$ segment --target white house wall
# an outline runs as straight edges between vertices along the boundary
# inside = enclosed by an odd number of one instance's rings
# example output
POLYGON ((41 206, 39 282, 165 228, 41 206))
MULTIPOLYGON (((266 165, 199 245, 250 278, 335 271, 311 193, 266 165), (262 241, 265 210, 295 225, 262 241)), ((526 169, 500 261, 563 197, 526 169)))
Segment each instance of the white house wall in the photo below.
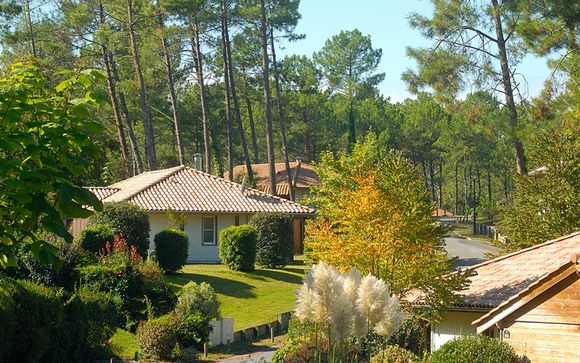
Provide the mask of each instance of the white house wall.
MULTIPOLYGON (((188 262, 200 262, 219 263, 219 239, 217 245, 212 246, 202 245, 202 215, 194 214, 187 214, 185 222, 184 231, 188 237, 189 241, 189 251, 188 262)), ((151 227, 150 238, 150 249, 155 250, 154 240, 154 236, 161 231, 169 226, 167 215, 163 213, 150 213, 149 218, 151 227)), ((217 239, 222 229, 235 225, 236 215, 220 214, 217 217, 217 239)), ((250 216, 243 215, 239 215, 239 224, 246 224, 249 220, 250 216)))
POLYGON ((470 324, 483 315, 483 313, 471 312, 448 312, 445 316, 442 321, 433 324, 431 331, 431 351, 435 351, 448 341, 463 335, 476 335, 476 328, 470 324))

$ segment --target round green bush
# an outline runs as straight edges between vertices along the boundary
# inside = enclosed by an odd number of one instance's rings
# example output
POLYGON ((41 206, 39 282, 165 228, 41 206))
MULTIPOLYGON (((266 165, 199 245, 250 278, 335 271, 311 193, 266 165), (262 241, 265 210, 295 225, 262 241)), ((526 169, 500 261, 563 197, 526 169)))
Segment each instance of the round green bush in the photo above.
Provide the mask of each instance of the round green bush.
POLYGON ((279 268, 291 262, 293 258, 293 230, 292 219, 288 215, 276 213, 257 213, 249 223, 257 229, 256 264, 270 268, 279 268))
POLYGON ((209 322, 210 320, 207 315, 200 311, 190 311, 179 317, 178 330, 178 341, 181 347, 191 347, 202 348, 204 343, 207 342, 210 334, 213 329, 209 322))
POLYGON ((214 289, 208 283, 204 282, 200 284, 193 282, 188 282, 182 289, 177 302, 175 309, 178 314, 184 316, 190 312, 201 311, 206 316, 211 319, 220 319, 220 304, 217 298, 217 295, 214 289))
POLYGON ((411 363, 420 362, 420 359, 413 353, 401 347, 395 345, 391 345, 386 347, 381 351, 380 351, 371 358, 371 363, 411 363))
POLYGON ((145 357, 155 359, 170 359, 173 351, 178 341, 178 321, 174 314, 167 314, 155 319, 151 319, 140 323, 140 324, 137 330, 137 335, 141 349, 143 350, 145 357))
POLYGON ((431 355, 431 363, 515 363, 519 362, 520 358, 509 344, 502 342, 497 339, 481 335, 474 335, 472 336, 463 336, 450 341, 441 346, 441 347, 431 355))
POLYGON ((220 234, 220 238, 219 255, 223 263, 227 265, 231 270, 242 271, 250 271, 254 270, 256 257, 256 246, 257 234, 256 229, 248 225, 232 226, 222 230, 220 234))
POLYGON ((149 241, 150 225, 148 216, 146 212, 137 206, 126 202, 113 202, 104 204, 103 211, 94 215, 89 218, 89 226, 100 224, 104 224, 109 226, 113 229, 115 233, 126 239, 128 245, 134 245, 141 256, 146 256, 149 248, 149 241))
POLYGON ((82 248, 86 251, 94 253, 99 253, 105 246, 106 242, 113 243, 115 231, 108 225, 102 224, 94 224, 83 230, 77 237, 75 242, 82 248))
POLYGON ((156 259, 162 269, 168 273, 173 273, 181 269, 186 263, 188 256, 188 252, 189 242, 188 238, 183 231, 175 229, 166 229, 156 234, 154 238, 156 259))

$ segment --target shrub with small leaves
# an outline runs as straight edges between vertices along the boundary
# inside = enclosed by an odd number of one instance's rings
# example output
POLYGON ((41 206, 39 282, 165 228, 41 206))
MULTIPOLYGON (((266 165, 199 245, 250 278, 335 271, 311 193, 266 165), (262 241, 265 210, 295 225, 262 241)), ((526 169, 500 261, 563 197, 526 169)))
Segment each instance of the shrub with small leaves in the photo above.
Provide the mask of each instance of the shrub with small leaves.
POLYGON ((181 269, 187 263, 189 242, 187 235, 183 231, 175 229, 166 229, 156 234, 154 238, 156 259, 163 270, 168 273, 173 273, 181 269))
POLYGON ((220 304, 217 299, 217 295, 214 289, 208 283, 204 282, 200 284, 189 282, 183 287, 178 299, 176 307, 176 311, 179 315, 184 316, 191 311, 201 311, 206 316, 211 319, 219 319, 220 315, 220 304))
POLYGON ((256 228, 257 233, 256 256, 256 264, 270 268, 281 268, 293 260, 293 230, 292 219, 288 215, 277 213, 258 213, 251 219, 250 224, 256 228))
POLYGON ((146 321, 141 322, 137 330, 137 335, 140 345, 145 357, 155 359, 168 359, 172 357, 172 353, 178 341, 178 331, 177 324, 178 320, 174 314, 167 314, 155 319, 151 319, 146 321))
POLYGON ((220 238, 219 255, 223 263, 227 265, 231 270, 242 271, 250 271, 254 270, 256 255, 257 230, 253 227, 245 224, 241 226, 233 226, 223 229, 220 234, 220 238))
POLYGON ((112 242, 114 238, 115 233, 113 229, 109 226, 104 224, 94 224, 87 228, 82 231, 77 237, 75 241, 82 248, 87 251, 95 253, 99 253, 105 246, 106 242, 112 242))
POLYGON ((420 359, 413 353, 401 347, 394 345, 387 346, 372 357, 370 363, 413 363, 420 362, 420 359))
POLYGON ((178 341, 180 346, 201 348, 205 342, 207 342, 213 327, 209 324, 210 319, 199 310, 191 310, 179 317, 178 330, 178 341))
POLYGON ((497 339, 478 334, 471 336, 464 336, 451 340, 444 344, 436 351, 432 354, 430 362, 433 363, 516 363, 520 361, 520 357, 518 356, 510 345, 497 339))
POLYGON ((126 202, 113 202, 104 204, 103 211, 94 215, 89 218, 89 226, 100 224, 104 224, 109 226, 113 229, 115 233, 126 239, 127 243, 135 246, 141 256, 146 256, 149 248, 149 241, 150 225, 148 216, 146 212, 137 206, 126 202))

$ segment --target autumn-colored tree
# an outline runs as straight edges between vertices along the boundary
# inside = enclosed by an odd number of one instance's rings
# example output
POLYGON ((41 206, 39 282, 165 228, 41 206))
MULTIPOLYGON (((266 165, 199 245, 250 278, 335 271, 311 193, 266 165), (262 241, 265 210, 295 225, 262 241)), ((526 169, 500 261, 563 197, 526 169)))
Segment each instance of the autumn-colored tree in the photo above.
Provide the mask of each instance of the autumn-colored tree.
POLYGON ((461 287, 465 280, 463 274, 454 274, 447 278, 439 278, 450 270, 452 264, 442 246, 445 229, 433 223, 431 216, 433 207, 423 183, 410 162, 397 152, 380 150, 375 137, 370 135, 363 143, 357 143, 351 154, 341 154, 337 159, 330 153, 323 154, 317 170, 322 185, 314 190, 311 202, 318 207, 318 218, 307 225, 307 254, 310 259, 329 263, 344 271, 356 266, 363 274, 370 273, 388 282, 395 294, 402 296, 412 291, 414 296, 419 296, 423 303, 435 308, 429 312, 436 313, 454 300, 452 292, 461 287))

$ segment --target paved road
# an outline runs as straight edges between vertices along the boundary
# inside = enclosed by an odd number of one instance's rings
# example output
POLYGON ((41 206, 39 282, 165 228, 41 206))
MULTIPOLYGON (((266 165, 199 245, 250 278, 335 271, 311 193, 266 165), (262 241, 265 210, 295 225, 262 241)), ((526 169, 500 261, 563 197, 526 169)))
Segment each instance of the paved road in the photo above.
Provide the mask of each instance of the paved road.
POLYGON ((449 255, 460 257, 457 263, 457 267, 464 267, 473 265, 482 262, 488 258, 484 255, 487 253, 496 253, 502 250, 493 246, 486 241, 472 240, 459 236, 452 236, 444 239, 446 244, 445 248, 449 255))
POLYGON ((221 363, 262 363, 271 362, 274 353, 276 349, 275 347, 271 348, 266 348, 262 351, 241 355, 235 356, 225 359, 218 361, 221 363))

